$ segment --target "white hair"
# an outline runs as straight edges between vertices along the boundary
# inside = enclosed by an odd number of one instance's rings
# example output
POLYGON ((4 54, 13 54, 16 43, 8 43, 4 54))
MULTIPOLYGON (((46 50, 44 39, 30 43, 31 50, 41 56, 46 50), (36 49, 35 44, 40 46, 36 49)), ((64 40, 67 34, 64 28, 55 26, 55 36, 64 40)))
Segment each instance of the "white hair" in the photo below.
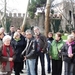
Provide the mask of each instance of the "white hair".
POLYGON ((4 27, 1 27, 0 29, 4 30, 4 27))
POLYGON ((2 42, 3 40, 3 44, 6 40, 9 40, 7 39, 11 40, 11 36, 7 35, 5 37, 4 35, 2 42))
POLYGON ((0 34, 4 33, 3 32, 3 31, 0 27, 0 34))
POLYGON ((28 34, 32 34, 32 32, 29 28, 28 31, 27 29, 25 33, 28 34))
POLYGON ((68 39, 74 40, 74 36, 72 35, 68 35, 67 39, 70 40, 68 39))
POLYGON ((37 25, 36 27, 35 25, 34 30, 38 29, 39 31, 39 27, 37 25))
POLYGON ((16 36, 20 36, 20 33, 19 32, 15 32, 13 37, 15 40, 16 36))

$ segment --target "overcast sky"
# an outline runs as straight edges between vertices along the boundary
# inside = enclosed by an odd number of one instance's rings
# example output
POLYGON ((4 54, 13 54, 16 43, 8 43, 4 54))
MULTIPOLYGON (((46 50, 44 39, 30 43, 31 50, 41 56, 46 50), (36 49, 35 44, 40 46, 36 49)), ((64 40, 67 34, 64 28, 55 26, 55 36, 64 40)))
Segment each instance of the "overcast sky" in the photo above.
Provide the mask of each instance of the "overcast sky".
MULTIPOLYGON (((28 0, 6 0, 7 2, 7 8, 8 12, 14 12, 21 13, 25 13, 25 11, 27 7, 26 8, 28 0)), ((4 0, 0 0, 0 11, 1 9, 4 10, 3 7, 4 9, 4 0)), ((61 2, 63 0, 55 0, 55 3, 61 2)))
POLYGON ((9 10, 13 10, 13 12, 17 12, 24 13, 25 12, 28 0, 7 0, 8 2, 7 1, 8 8, 9 10))

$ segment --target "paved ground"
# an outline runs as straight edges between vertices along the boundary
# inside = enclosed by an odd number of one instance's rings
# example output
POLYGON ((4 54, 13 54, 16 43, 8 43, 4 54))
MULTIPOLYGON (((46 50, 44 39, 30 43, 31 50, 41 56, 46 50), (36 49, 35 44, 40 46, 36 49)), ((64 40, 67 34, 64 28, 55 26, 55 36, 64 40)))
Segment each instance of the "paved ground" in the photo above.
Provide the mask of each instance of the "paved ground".
MULTIPOLYGON (((41 68, 40 61, 39 59, 38 68, 38 75, 41 75, 41 68)), ((50 75, 52 74, 47 74, 47 65, 46 56, 45 58, 45 65, 46 75, 50 75)), ((27 75, 26 69, 23 70, 24 73, 20 75, 27 75)), ((14 73, 11 74, 14 75, 14 73)), ((24 65, 24 67, 25 67, 25 66, 24 65)))
MULTIPOLYGON (((39 61, 38 65, 39 63, 38 68, 38 75, 41 75, 41 70, 40 59, 39 61)), ((47 65, 46 56, 45 59, 45 67, 46 75, 50 75, 52 74, 48 74, 47 71, 47 65)), ((20 75, 27 75, 26 69, 23 70, 24 73, 20 75)), ((64 75, 63 72, 62 70, 62 75, 64 75)), ((14 73, 11 74, 14 75, 14 73)), ((64 71, 64 68, 63 69, 64 71)))

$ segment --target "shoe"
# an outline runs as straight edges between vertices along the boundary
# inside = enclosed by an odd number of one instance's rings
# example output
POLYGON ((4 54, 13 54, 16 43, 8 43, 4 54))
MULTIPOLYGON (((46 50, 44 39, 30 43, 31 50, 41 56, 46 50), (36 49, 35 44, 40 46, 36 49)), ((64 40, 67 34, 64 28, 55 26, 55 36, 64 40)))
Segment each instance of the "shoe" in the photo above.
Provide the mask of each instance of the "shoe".
POLYGON ((25 73, 22 71, 20 71, 20 73, 25 73))
POLYGON ((52 72, 48 71, 48 75, 49 74, 52 72))
POLYGON ((47 73, 50 74, 50 72, 47 73))

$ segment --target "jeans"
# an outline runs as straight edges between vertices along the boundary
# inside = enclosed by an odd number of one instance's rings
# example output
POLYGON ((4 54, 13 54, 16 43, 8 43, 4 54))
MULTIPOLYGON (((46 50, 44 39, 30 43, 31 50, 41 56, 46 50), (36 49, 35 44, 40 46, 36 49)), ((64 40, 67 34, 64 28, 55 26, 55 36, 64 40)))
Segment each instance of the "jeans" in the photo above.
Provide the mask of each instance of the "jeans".
POLYGON ((47 60, 47 68, 48 66, 47 70, 49 74, 51 71, 50 60, 50 58, 48 54, 46 54, 47 60))
POLYGON ((35 65, 36 59, 27 59, 26 62, 27 67, 27 71, 28 75, 36 75, 35 72, 35 65))
POLYGON ((38 57, 40 57, 41 66, 42 70, 41 75, 45 75, 45 66, 44 57, 44 53, 40 52, 38 52, 38 55, 36 59, 35 69, 36 75, 39 75, 37 71, 38 66, 37 68, 38 64, 38 57))
POLYGON ((63 75, 73 75, 73 69, 74 65, 75 64, 71 63, 64 62, 65 69, 64 72, 65 74, 63 75))

